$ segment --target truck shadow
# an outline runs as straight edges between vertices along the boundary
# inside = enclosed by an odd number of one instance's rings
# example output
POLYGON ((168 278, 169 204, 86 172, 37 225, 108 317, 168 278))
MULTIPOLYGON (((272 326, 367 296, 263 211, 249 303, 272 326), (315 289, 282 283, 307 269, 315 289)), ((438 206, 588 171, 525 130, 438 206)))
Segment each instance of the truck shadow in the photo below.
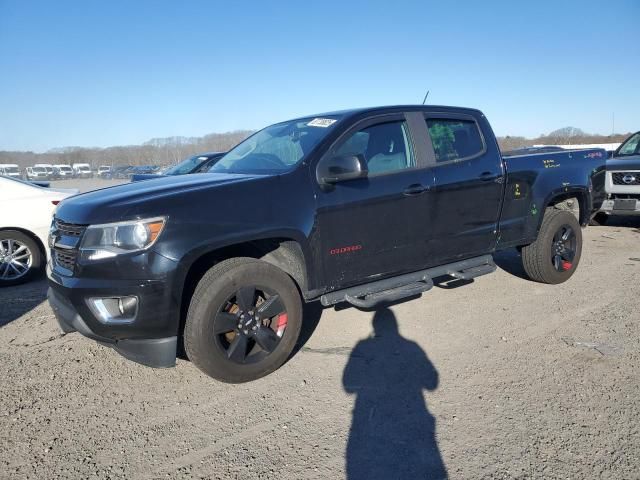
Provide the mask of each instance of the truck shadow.
POLYGON ((48 287, 46 279, 43 275, 32 281, 21 285, 4 287, 0 289, 0 327, 7 325, 32 310, 45 301, 48 287))
POLYGON ((516 248, 495 252, 493 256, 496 265, 501 269, 515 276, 525 280, 529 280, 523 267, 521 255, 516 248))
POLYGON ((640 216, 623 216, 613 215, 609 217, 605 227, 620 227, 633 228, 640 233, 640 216))
POLYGON ((437 443, 435 420, 426 407, 423 390, 434 391, 440 382, 438 372, 425 353, 417 344, 402 337, 399 332, 396 318, 391 310, 384 308, 377 311, 373 317, 373 336, 360 341, 353 350, 343 374, 343 386, 345 391, 356 396, 346 454, 346 471, 348 480, 404 478, 439 479, 448 477, 437 443))

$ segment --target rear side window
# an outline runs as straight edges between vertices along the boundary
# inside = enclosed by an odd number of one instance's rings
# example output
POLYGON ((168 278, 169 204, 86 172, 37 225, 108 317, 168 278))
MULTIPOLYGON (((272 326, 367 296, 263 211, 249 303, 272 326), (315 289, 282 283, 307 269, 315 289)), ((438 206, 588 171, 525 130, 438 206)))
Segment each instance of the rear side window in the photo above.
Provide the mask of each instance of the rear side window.
POLYGON ((433 146, 437 163, 449 162, 471 157, 478 155, 484 150, 484 144, 476 122, 468 120, 427 118, 426 121, 430 136, 433 146))
POLYGON ((412 152, 406 123, 401 121, 377 124, 360 130, 352 134, 334 151, 337 156, 354 155, 362 155, 367 162, 370 175, 390 173, 415 167, 415 162, 412 152))

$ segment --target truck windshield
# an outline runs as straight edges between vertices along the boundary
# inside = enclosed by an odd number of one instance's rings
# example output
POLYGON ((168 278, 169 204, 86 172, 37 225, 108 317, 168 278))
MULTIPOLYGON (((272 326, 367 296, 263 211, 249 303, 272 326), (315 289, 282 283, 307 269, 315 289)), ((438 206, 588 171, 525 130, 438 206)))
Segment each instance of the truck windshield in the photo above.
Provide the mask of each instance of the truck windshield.
POLYGON ((33 171, 39 173, 45 173, 48 171, 43 167, 33 167, 33 171))
POLYGON ((10 174, 12 174, 19 173, 19 169, 16 167, 5 167, 5 171, 10 174))
POLYGON ((231 150, 211 168, 208 172, 272 174, 288 171, 310 153, 313 149, 335 126, 340 117, 333 115, 328 117, 316 118, 312 117, 273 125, 262 130, 247 139, 231 150))
POLYGON ((616 156, 627 156, 636 155, 640 153, 640 131, 632 136, 628 139, 620 146, 616 156))

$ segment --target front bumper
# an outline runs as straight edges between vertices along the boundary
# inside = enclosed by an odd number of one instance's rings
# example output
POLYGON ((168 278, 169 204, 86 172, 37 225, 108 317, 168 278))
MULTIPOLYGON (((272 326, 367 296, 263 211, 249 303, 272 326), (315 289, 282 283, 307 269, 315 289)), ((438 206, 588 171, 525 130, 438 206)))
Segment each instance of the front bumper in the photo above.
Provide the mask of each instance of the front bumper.
POLYGON ((76 331, 85 336, 113 349, 126 358, 140 364, 155 368, 164 368, 176 366, 177 336, 154 339, 122 339, 118 340, 96 334, 87 324, 69 302, 52 288, 48 289, 48 301, 53 310, 61 330, 65 333, 70 333, 76 331))
POLYGON ((604 201, 601 207, 601 211, 610 215, 640 215, 640 200, 634 199, 621 199, 611 198, 604 201))
POLYGON ((124 261, 125 265, 106 264, 83 270, 85 276, 62 276, 50 263, 47 270, 49 282, 48 300, 63 332, 76 331, 87 337, 113 348, 125 357, 143 365, 159 368, 175 366, 180 321, 179 292, 175 287, 177 272, 177 263, 160 255, 148 252, 137 258, 148 268, 140 268, 140 264, 124 261), (88 299, 94 297, 115 297, 134 296, 139 300, 134 320, 129 323, 106 323, 98 319, 87 303, 88 299), (152 274, 146 279, 135 278, 134 271, 152 274))

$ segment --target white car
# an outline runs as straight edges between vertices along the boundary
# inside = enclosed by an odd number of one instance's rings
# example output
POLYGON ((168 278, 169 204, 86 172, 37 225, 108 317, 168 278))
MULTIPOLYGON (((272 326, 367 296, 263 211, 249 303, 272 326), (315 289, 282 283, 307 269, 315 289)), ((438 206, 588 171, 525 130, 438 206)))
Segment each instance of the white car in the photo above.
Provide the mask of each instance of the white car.
POLYGON ((55 164, 57 165, 53 165, 54 170, 57 177, 63 179, 69 178, 73 178, 74 176, 74 171, 70 165, 60 164, 55 164))
POLYGON ((49 180, 50 179, 54 179, 55 175, 53 165, 49 164, 35 164, 33 169, 40 168, 44 168, 47 174, 49 180))
POLYGON ((20 177, 20 173, 19 166, 16 164, 0 164, 0 175, 3 175, 11 177, 15 177, 19 178, 20 177))
POLYGON ((26 176, 25 174, 27 180, 49 180, 50 177, 45 167, 39 166, 32 167, 27 167, 26 170, 26 176))
POLYGON ((73 169, 77 178, 91 178, 93 177, 93 173, 89 164, 85 163, 74 163, 73 165, 73 169))
POLYGON ((53 215, 57 204, 65 198, 78 193, 78 190, 60 189, 54 189, 37 186, 25 181, 0 175, 0 286, 13 285, 25 282, 42 269, 48 254, 47 239, 53 215))

